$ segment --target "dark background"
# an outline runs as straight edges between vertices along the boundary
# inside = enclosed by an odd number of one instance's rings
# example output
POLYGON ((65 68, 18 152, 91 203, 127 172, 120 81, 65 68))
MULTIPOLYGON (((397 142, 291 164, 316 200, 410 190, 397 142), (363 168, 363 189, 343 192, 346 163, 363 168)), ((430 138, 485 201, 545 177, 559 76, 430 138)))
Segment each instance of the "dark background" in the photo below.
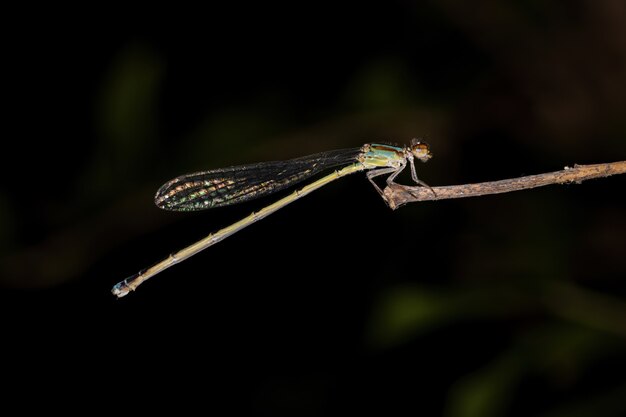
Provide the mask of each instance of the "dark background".
POLYGON ((109 292, 113 284, 169 254, 275 200, 273 196, 231 208, 184 214, 159 211, 151 200, 160 184, 182 173, 244 163, 288 158, 371 142, 408 143, 413 136, 428 140, 435 156, 428 164, 418 166, 420 178, 433 186, 495 180, 562 169, 566 165, 624 161, 626 153, 626 7, 622 1, 489 1, 477 3, 390 1, 371 6, 305 3, 294 6, 245 5, 134 9, 114 6, 21 11, 5 15, 15 27, 5 39, 4 75, 3 179, 0 191, 0 309, 2 315, 3 401, 15 401, 21 408, 78 409, 82 400, 92 408, 205 410, 210 413, 284 416, 371 412, 383 415, 508 416, 616 416, 626 412, 626 292, 624 178, 618 177, 481 198, 413 204, 391 212, 360 173, 338 181, 150 280, 130 296, 117 301, 109 292))

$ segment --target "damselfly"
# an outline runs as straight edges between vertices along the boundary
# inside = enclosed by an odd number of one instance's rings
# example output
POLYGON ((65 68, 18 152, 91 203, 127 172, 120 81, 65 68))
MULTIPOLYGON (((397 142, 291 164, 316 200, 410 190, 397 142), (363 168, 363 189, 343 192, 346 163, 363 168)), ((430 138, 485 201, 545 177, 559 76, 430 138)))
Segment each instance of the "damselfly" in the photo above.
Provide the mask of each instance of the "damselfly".
POLYGON ((359 148, 329 151, 284 161, 276 161, 237 166, 194 173, 178 177, 164 184, 156 193, 155 204, 162 209, 177 211, 194 211, 240 203, 282 190, 330 168, 343 167, 305 186, 235 223, 222 229, 171 255, 154 265, 120 282, 113 287, 112 293, 118 297, 122 297, 134 290, 144 281, 164 270, 221 241, 231 235, 317 189, 339 178, 356 172, 368 170, 367 177, 380 195, 384 197, 383 192, 373 179, 381 175, 390 174, 386 181, 390 185, 407 165, 410 165, 412 179, 419 185, 431 188, 417 177, 415 166, 415 158, 425 163, 432 156, 427 143, 412 139, 410 146, 400 147, 383 144, 366 144, 359 148))

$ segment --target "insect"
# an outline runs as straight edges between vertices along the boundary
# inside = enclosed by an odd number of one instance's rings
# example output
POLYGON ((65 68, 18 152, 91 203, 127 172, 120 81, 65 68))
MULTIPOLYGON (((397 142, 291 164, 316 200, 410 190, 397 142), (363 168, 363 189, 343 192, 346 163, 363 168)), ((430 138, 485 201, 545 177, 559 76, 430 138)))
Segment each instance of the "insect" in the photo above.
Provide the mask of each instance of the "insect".
POLYGON ((283 161, 264 162, 205 171, 180 176, 164 184, 157 192, 155 198, 156 205, 164 210, 183 211, 194 211, 240 203, 280 191, 331 168, 343 167, 303 187, 250 215, 212 234, 171 255, 154 265, 120 282, 113 287, 112 293, 119 298, 128 294, 149 278, 215 244, 319 188, 337 179, 356 172, 367 171, 367 177, 380 195, 384 197, 383 192, 373 179, 381 175, 390 174, 386 181, 389 185, 410 164, 411 177, 417 184, 431 188, 417 177, 415 166, 415 159, 426 163, 432 156, 429 145, 414 138, 409 146, 400 147, 383 144, 366 144, 359 148, 335 150, 283 161))

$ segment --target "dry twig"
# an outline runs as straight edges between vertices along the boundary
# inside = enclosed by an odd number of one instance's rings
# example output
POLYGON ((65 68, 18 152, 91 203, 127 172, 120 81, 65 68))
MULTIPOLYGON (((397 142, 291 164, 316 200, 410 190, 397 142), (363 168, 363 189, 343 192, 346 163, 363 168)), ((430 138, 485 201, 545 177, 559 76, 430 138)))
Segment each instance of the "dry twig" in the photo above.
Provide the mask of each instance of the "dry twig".
POLYGON ((407 186, 394 183, 387 186, 384 191, 384 196, 389 206, 394 210, 405 204, 413 202, 470 197, 492 194, 496 194, 533 188, 554 184, 577 183, 591 179, 626 173, 626 161, 619 162, 590 165, 575 165, 559 171, 510 179, 480 183, 449 186, 432 187, 432 190, 422 186, 407 186))

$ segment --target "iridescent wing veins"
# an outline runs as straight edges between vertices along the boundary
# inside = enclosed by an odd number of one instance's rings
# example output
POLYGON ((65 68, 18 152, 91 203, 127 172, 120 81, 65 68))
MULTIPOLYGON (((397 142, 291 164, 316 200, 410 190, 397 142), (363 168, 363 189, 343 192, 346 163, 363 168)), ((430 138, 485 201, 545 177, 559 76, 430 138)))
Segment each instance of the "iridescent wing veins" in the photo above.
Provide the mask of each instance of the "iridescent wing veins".
POLYGON ((194 173, 180 176, 164 184, 157 192, 155 199, 156 205, 163 209, 177 211, 194 211, 240 203, 273 193, 282 190, 321 172, 327 169, 356 162, 362 151, 360 147, 325 152, 284 161, 275 161, 230 167, 194 173))

